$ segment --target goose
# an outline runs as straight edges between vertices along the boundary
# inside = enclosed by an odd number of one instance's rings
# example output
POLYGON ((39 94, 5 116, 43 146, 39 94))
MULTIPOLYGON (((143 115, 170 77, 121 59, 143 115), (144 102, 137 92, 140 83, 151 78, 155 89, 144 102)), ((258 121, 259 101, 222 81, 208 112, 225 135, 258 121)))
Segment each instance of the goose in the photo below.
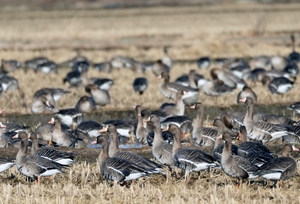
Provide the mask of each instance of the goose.
POLYGON ((113 68, 110 62, 108 61, 104 61, 106 62, 94 63, 93 66, 96 70, 101 72, 101 71, 109 73, 111 72, 113 68))
MULTIPOLYGON (((222 153, 225 145, 223 140, 222 137, 217 137, 215 143, 213 151, 213 156, 216 161, 220 164, 221 164, 222 153)), ((238 155, 238 146, 233 144, 232 143, 231 149, 233 150, 231 150, 233 155, 238 155)))
POLYGON ((151 174, 152 173, 160 173, 164 174, 162 168, 162 166, 152 161, 132 152, 126 151, 122 151, 119 149, 118 142, 118 137, 116 129, 114 125, 106 125, 106 126, 99 130, 99 132, 108 132, 110 141, 109 148, 109 157, 115 157, 127 160, 145 169, 147 173, 151 174))
POLYGON ((238 93, 237 98, 237 103, 241 103, 240 100, 246 98, 246 97, 250 97, 255 101, 253 102, 257 103, 257 96, 255 92, 249 87, 248 86, 244 86, 241 92, 238 93))
POLYGON ((133 180, 135 180, 148 174, 146 170, 143 168, 127 160, 121 158, 115 157, 109 157, 108 152, 109 151, 108 142, 106 138, 101 136, 98 136, 96 142, 93 143, 95 143, 102 144, 102 148, 98 158, 99 165, 100 171, 103 176, 106 180, 113 180, 115 185, 119 182, 133 180))
POLYGON ((204 84, 200 87, 205 94, 209 96, 218 96, 230 93, 232 93, 233 89, 224 84, 224 82, 220 80, 217 80, 219 79, 211 81, 209 80, 204 84))
POLYGON ((122 56, 113 56, 110 61, 112 67, 115 68, 120 68, 118 69, 125 68, 131 68, 133 65, 135 61, 133 58, 122 56))
POLYGON ((300 114, 300 102, 296 102, 292 104, 287 108, 290 110, 294 110, 297 115, 299 116, 300 114))
POLYGON ((247 71, 249 72, 244 73, 244 76, 243 74, 242 79, 247 80, 252 80, 252 83, 253 81, 255 85, 256 83, 257 82, 261 82, 263 77, 266 75, 266 70, 263 68, 256 68, 252 70, 247 71))
POLYGON ((14 140, 11 138, 18 133, 17 132, 11 131, 7 131, 3 133, 2 133, 0 137, 0 147, 2 148, 6 148, 11 145, 14 144, 14 140))
POLYGON ((176 166, 184 170, 185 170, 185 180, 189 180, 189 176, 190 172, 200 172, 201 170, 205 170, 210 168, 213 167, 217 167, 217 164, 215 163, 215 159, 210 155, 196 148, 190 147, 188 148, 182 147, 181 142, 181 131, 178 126, 172 124, 169 126, 169 130, 173 135, 174 133, 174 141, 172 151, 172 158, 175 165, 176 166))
POLYGON ((229 112, 225 112, 221 113, 220 118, 224 124, 227 128, 232 130, 236 132, 239 132, 240 126, 244 125, 243 124, 244 119, 245 115, 240 112, 239 112, 227 111, 229 112))
POLYGON ((239 182, 238 181, 238 186, 239 188, 242 184, 243 179, 251 178, 255 178, 257 177, 256 172, 257 174, 258 169, 257 167, 253 165, 246 159, 237 155, 233 155, 232 152, 232 145, 231 136, 226 133, 221 136, 218 137, 222 137, 225 142, 225 145, 222 154, 221 160, 221 164, 222 168, 226 175, 230 176, 234 178, 238 178, 239 182))
POLYGON ((236 139, 238 135, 238 133, 232 131, 227 128, 221 119, 217 118, 213 121, 212 125, 216 127, 218 132, 217 135, 221 135, 222 134, 227 133, 231 135, 232 139, 236 139))
POLYGON ((243 123, 246 128, 248 135, 249 138, 253 140, 265 142, 274 140, 283 137, 281 136, 286 136, 291 133, 289 133, 286 127, 265 122, 260 121, 256 122, 253 119, 253 114, 254 102, 252 98, 251 97, 247 97, 243 99, 241 99, 241 102, 244 102, 247 106, 246 116, 245 117, 243 123))
POLYGON ((170 168, 175 167, 174 160, 173 162, 172 155, 172 145, 168 143, 164 142, 164 140, 162 134, 160 122, 158 117, 154 115, 152 115, 147 119, 149 120, 153 123, 154 127, 154 137, 152 149, 152 154, 155 159, 161 164, 169 166, 170 168))
POLYGON ((282 149, 282 157, 272 159, 272 160, 265 164, 260 167, 259 170, 258 175, 263 178, 269 180, 275 181, 276 183, 279 179, 279 183, 278 187, 282 187, 283 185, 283 180, 286 180, 290 178, 296 173, 297 169, 297 163, 291 156, 292 151, 299 151, 299 149, 294 146, 290 144, 286 144, 282 149))
POLYGON ((75 127, 82 122, 83 118, 83 114, 78 109, 74 108, 71 108, 67 109, 62 109, 58 111, 55 115, 63 124, 65 124, 70 127, 71 125, 73 130, 77 128, 75 127))
POLYGON ((245 75, 245 74, 250 72, 250 67, 247 65, 237 65, 239 66, 231 67, 230 69, 230 73, 231 73, 235 76, 237 76, 233 78, 234 80, 241 83, 246 83, 243 80, 243 75, 245 75), (239 78, 236 78, 237 77, 239 78))
POLYGON ((89 62, 88 60, 80 60, 82 61, 78 61, 74 62, 73 66, 72 67, 72 71, 76 71, 80 73, 87 72, 89 68, 90 63, 89 62))
POLYGON ((93 137, 95 138, 100 135, 99 131, 97 130, 102 129, 103 126, 97 122, 92 120, 87 120, 89 121, 84 121, 79 124, 76 129, 75 132, 78 138, 79 138, 85 141, 85 143, 88 143, 88 140, 93 137))
POLYGON ((174 100, 176 100, 176 91, 177 93, 180 89, 181 90, 185 92, 185 94, 183 98, 182 97, 184 104, 188 105, 192 105, 196 103, 198 101, 199 97, 199 92, 198 88, 193 88, 188 86, 188 87, 180 85, 181 84, 171 83, 169 82, 170 78, 169 74, 165 72, 164 72, 158 77, 164 79, 162 83, 159 84, 159 90, 163 96, 164 96, 167 98, 171 98, 174 100))
POLYGON ((35 70, 39 64, 42 64, 48 61, 49 61, 48 58, 41 56, 40 57, 36 57, 32 59, 25 61, 23 67, 31 68, 31 69, 35 70))
MULTIPOLYGON (((182 75, 175 80, 175 83, 180 84, 184 86, 189 86, 190 82, 190 78, 188 74, 184 74, 182 75)), ((193 80, 194 80, 197 86, 197 88, 199 88, 203 86, 207 81, 208 80, 204 78, 204 76, 197 73, 195 73, 193 80)))
POLYGON ((135 132, 135 137, 136 135, 137 140, 143 144, 147 144, 147 142, 148 132, 146 128, 146 124, 144 124, 143 117, 141 114, 143 107, 139 105, 134 106, 132 107, 136 110, 137 116, 137 124, 135 132))
POLYGON ((13 161, 9 159, 4 158, 0 158, 0 173, 7 170, 15 165, 13 161))
POLYGON ((98 106, 96 104, 95 100, 91 97, 85 95, 85 96, 80 97, 80 98, 77 102, 75 106, 75 110, 76 109, 83 113, 89 113, 94 111, 97 110, 98 106))
POLYGON ((37 127, 35 131, 38 141, 39 140, 47 141, 49 147, 51 144, 52 136, 54 129, 54 124, 51 123, 53 122, 49 123, 43 124, 37 127))
POLYGON ((244 81, 233 74, 225 70, 219 69, 220 68, 215 68, 210 71, 211 77, 214 80, 218 79, 219 80, 223 81, 225 85, 231 88, 232 89, 238 88, 240 89, 244 86, 246 85, 244 81))
POLYGON ((270 60, 270 62, 272 69, 277 70, 282 70, 286 67, 287 63, 287 59, 285 57, 279 56, 272 56, 270 60))
POLYGON ((198 68, 202 69, 206 69, 210 66, 211 62, 211 61, 209 57, 202 57, 197 60, 197 64, 198 68))
POLYGON ((16 158, 16 165, 19 172, 24 175, 28 177, 37 177, 37 182, 38 186, 40 183, 40 177, 43 176, 51 176, 59 173, 63 173, 63 166, 57 163, 45 158, 41 157, 37 155, 27 155, 28 143, 28 137, 26 133, 24 132, 19 132, 17 136, 18 138, 22 139, 16 158))
POLYGON ((285 67, 283 71, 287 73, 288 73, 289 77, 290 77, 294 80, 296 80, 296 78, 299 72, 299 68, 297 64, 294 62, 289 62, 286 67, 285 67))
POLYGON ((93 84, 98 88, 104 90, 109 91, 110 89, 114 84, 113 80, 106 78, 88 78, 87 73, 87 71, 83 71, 82 73, 81 71, 81 79, 83 86, 88 86, 89 84, 93 84))
POLYGON ((148 80, 144 77, 137 77, 139 78, 135 78, 132 85, 134 90, 134 91, 139 93, 139 95, 142 95, 147 88, 148 86, 148 80))
POLYGON ((172 60, 168 54, 168 48, 165 46, 163 50, 164 51, 164 55, 161 61, 162 61, 163 64, 169 67, 169 69, 171 69, 173 64, 172 60))
POLYGON ((13 91, 17 89, 19 89, 19 91, 21 91, 19 85, 18 80, 14 77, 7 75, 1 75, 0 78, 0 83, 2 86, 4 92, 9 92, 13 91))
POLYGON ((63 80, 64 85, 67 81, 70 85, 70 87, 79 87, 82 83, 81 73, 77 71, 70 71, 63 80))
POLYGON ((265 76, 262 81, 262 83, 266 86, 268 86, 269 91, 273 94, 284 94, 290 90, 293 86, 294 82, 284 77, 279 77, 275 78, 272 80, 267 76, 265 76))
MULTIPOLYGON (((51 95, 54 101, 55 102, 59 100, 63 95, 70 93, 70 91, 59 88, 52 88, 44 87, 46 88, 42 88, 35 92, 33 97, 36 98, 40 97, 44 95, 49 95, 47 94, 51 95)), ((53 101, 51 101, 53 106, 54 105, 56 104, 53 104, 53 101)))
POLYGON ((70 147, 74 147, 75 145, 76 140, 70 131, 69 131, 62 127, 60 120, 57 118, 52 118, 49 122, 50 124, 54 124, 54 129, 52 133, 51 141, 55 143, 55 144, 59 146, 70 147))
POLYGON ((35 132, 31 132, 33 133, 29 134, 29 138, 32 140, 31 155, 36 155, 50 160, 58 163, 64 166, 67 166, 76 162, 74 161, 75 157, 73 153, 59 151, 52 148, 42 147, 44 148, 39 148, 38 144, 38 140, 37 136, 35 132))
POLYGON ((36 70, 35 68, 35 72, 41 71, 42 72, 47 74, 52 73, 53 73, 57 74, 58 72, 58 67, 56 63, 52 61, 48 61, 37 65, 36 70))
POLYGON ((72 68, 74 65, 75 64, 78 62, 82 62, 84 61, 88 62, 88 61, 87 57, 83 56, 79 54, 78 55, 72 58, 61 63, 60 62, 60 66, 67 67, 68 67, 72 68))
POLYGON ((162 60, 158 60, 153 64, 151 69, 153 74, 157 77, 158 77, 163 73, 169 73, 170 71, 170 67, 169 67, 162 62, 162 60))
POLYGON ((211 128, 207 127, 203 127, 203 120, 204 110, 204 106, 202 103, 198 103, 193 106, 190 108, 194 108, 197 112, 197 116, 194 120, 193 118, 192 126, 193 124, 193 130, 192 137, 198 145, 203 146, 214 146, 215 140, 215 139, 218 135, 218 130, 211 128))
POLYGON ((270 58, 270 56, 262 55, 255 57, 249 60, 249 63, 250 67, 254 69, 257 68, 271 69, 270 58))
POLYGON ((43 95, 38 97, 34 97, 33 102, 31 106, 31 112, 34 113, 52 113, 57 111, 57 109, 53 106, 54 101, 53 97, 49 94, 45 95, 43 95))
POLYGON ((295 63, 295 64, 300 62, 300 55, 297 51, 296 53, 295 46, 296 44, 295 40, 295 36, 293 35, 291 35, 292 47, 292 53, 289 54, 288 58, 289 62, 291 62, 295 63))
POLYGON ((89 84, 89 85, 85 87, 85 91, 90 94, 91 94, 92 98, 93 98, 97 105, 104 106, 110 103, 110 96, 108 91, 103 89, 99 89, 96 85, 92 84, 89 84))
POLYGON ((12 72, 20 68, 21 66, 20 62, 19 62, 16 60, 6 60, 2 59, 1 61, 0 72, 3 73, 7 73, 12 72))

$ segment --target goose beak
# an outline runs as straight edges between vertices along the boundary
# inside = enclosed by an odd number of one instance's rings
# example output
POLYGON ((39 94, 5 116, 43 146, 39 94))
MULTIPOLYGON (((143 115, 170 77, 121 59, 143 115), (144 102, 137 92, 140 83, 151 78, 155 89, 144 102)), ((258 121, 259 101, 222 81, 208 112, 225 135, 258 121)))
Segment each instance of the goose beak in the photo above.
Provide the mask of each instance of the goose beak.
POLYGON ((100 133, 107 132, 108 127, 107 126, 103 127, 103 128, 99 130, 100 133))
POLYGON ((149 122, 150 121, 150 117, 146 118, 148 119, 144 119, 144 122, 149 122))
POLYGON ((28 133, 27 137, 28 135, 28 139, 30 139, 30 133, 28 133))
POLYGON ((161 79, 163 77, 160 75, 156 77, 158 78, 156 79, 161 79))
POLYGON ((97 144, 97 143, 96 139, 95 141, 92 141, 91 144, 97 144))
POLYGON ((195 104, 189 107, 192 109, 195 109, 196 105, 195 104))
POLYGON ((238 101, 242 102, 245 102, 246 100, 246 98, 241 99, 238 101))
POLYGON ((222 139, 222 134, 218 136, 217 137, 216 139, 222 139))
POLYGON ((11 137, 14 139, 18 139, 19 137, 19 135, 17 134, 11 137))
POLYGON ((6 128, 6 125, 5 125, 1 123, 0 124, 0 128, 6 128))
POLYGON ((54 124, 54 118, 50 118, 52 119, 47 123, 51 124, 54 124))
POLYGON ((137 107, 134 105, 131 107, 134 109, 137 107))
POLYGON ((137 115, 138 117, 142 115, 140 114, 137 115))
POLYGON ((44 103, 49 107, 51 107, 51 106, 48 100, 44 103))
POLYGON ((238 138, 236 139, 241 141, 242 139, 242 134, 240 133, 238 133, 237 137, 238 138))
POLYGON ((299 151, 298 147, 297 149, 293 144, 292 146, 292 150, 295 151, 299 151))
POLYGON ((186 139, 185 138, 185 134, 186 135, 183 131, 182 134, 182 140, 186 139))

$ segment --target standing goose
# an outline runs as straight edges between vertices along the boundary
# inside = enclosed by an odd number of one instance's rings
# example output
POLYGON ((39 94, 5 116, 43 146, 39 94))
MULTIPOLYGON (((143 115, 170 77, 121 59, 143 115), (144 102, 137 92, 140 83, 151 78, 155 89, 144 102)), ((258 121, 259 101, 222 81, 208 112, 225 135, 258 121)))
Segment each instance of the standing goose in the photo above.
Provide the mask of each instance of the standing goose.
POLYGON ((98 105, 104 106, 110 103, 110 96, 108 91, 103 89, 99 89, 96 85, 92 84, 89 84, 89 85, 85 87, 85 90, 88 94, 89 92, 96 103, 98 105))
POLYGON ((240 100, 243 102, 247 105, 246 117, 245 115, 244 122, 243 122, 246 128, 248 135, 249 138, 254 140, 266 142, 280 138, 283 136, 287 136, 289 134, 286 127, 278 125, 271 124, 266 122, 258 121, 259 122, 254 122, 253 118, 253 114, 254 102, 252 98, 248 97, 245 98, 240 100))
POLYGON ((43 96, 35 97, 34 96, 33 102, 31 108, 31 112, 34 113, 43 113, 52 112, 52 113, 56 111, 56 110, 53 104, 51 98, 49 101, 49 97, 53 98, 51 97, 53 96, 45 95, 41 95, 43 96))
POLYGON ((139 93, 139 95, 142 95, 147 88, 148 86, 148 82, 147 78, 143 77, 137 77, 139 78, 135 78, 132 85, 134 90, 134 91, 139 93))
POLYGON ((118 144, 118 137, 116 129, 114 125, 106 125, 108 126, 102 128, 99 132, 108 132, 110 141, 109 148, 109 157, 115 157, 127 160, 143 168, 149 173, 163 173, 162 168, 162 166, 153 162, 152 161, 132 152, 126 151, 120 151, 118 144))
POLYGON ((199 89, 197 88, 193 88, 189 86, 183 86, 179 84, 175 83, 170 83, 170 77, 168 73, 164 72, 159 75, 159 78, 163 78, 163 82, 158 86, 160 93, 167 98, 171 98, 174 100, 176 100, 176 93, 181 90, 185 93, 182 99, 183 99, 184 104, 188 105, 192 105, 196 103, 198 101, 199 97, 199 89))
POLYGON ((244 158, 237 155, 232 155, 232 144, 231 137, 229 134, 225 133, 222 137, 222 138, 225 142, 225 146, 223 150, 222 155, 221 162, 222 168, 227 175, 232 177, 234 178, 238 178, 239 182, 238 181, 238 186, 242 186, 242 180, 245 179, 258 177, 254 174, 257 172, 258 168, 250 163, 247 159, 244 158))
POLYGON ((146 128, 146 124, 144 124, 143 118, 141 114, 142 110, 142 106, 138 105, 132 107, 136 110, 137 116, 137 125, 135 133, 135 135, 138 141, 142 143, 143 144, 147 144, 147 142, 148 132, 146 128))
POLYGON ((189 180, 189 173, 192 172, 200 172, 201 170, 205 170, 210 168, 211 167, 217 167, 217 163, 214 163, 215 159, 210 155, 196 148, 186 148, 182 147, 181 142, 181 130, 175 125, 170 123, 169 130, 173 135, 174 133, 174 140, 172 152, 172 158, 176 166, 184 170, 185 170, 185 180, 189 180))
POLYGON ((55 144, 59 146, 70 147, 74 147, 75 145, 76 140, 72 134, 72 133, 67 130, 63 128, 62 127, 60 120, 57 118, 52 118, 49 122, 50 124, 54 124, 54 129, 52 133, 51 141, 55 143, 55 144))
POLYGON ((258 174, 260 176, 263 178, 270 180, 277 181, 279 180, 279 184, 278 188, 283 186, 283 180, 286 180, 290 178, 296 173, 297 169, 297 163, 291 156, 292 151, 299 151, 299 149, 289 144, 287 144, 283 147, 282 152, 282 157, 273 159, 267 163, 260 167, 258 174))
POLYGON ((207 127, 203 127, 203 120, 204 110, 204 106, 202 103, 198 103, 193 106, 190 108, 194 108, 197 112, 197 116, 195 119, 194 118, 192 123, 193 127, 193 135, 192 137, 198 145, 203 146, 214 146, 215 140, 218 135, 218 130, 211 128, 207 127))
POLYGON ((62 152, 54 149, 45 147, 41 148, 38 147, 38 143, 37 136, 35 132, 32 132, 29 138, 32 140, 31 155, 36 155, 50 160, 58 163, 64 166, 66 166, 75 163, 74 158, 75 160, 75 157, 73 153, 66 152, 62 152))
POLYGON ((170 72, 170 67, 169 67, 165 64, 161 61, 163 60, 158 60, 152 65, 151 70, 152 68, 152 73, 157 77, 163 73, 163 72, 168 73, 170 72))
POLYGON ((81 78, 83 86, 89 86, 87 85, 91 84, 95 85, 98 88, 104 90, 109 91, 112 85, 114 85, 114 84, 113 80, 106 78, 88 78, 87 73, 87 71, 83 71, 82 73, 81 71, 81 78))
POLYGON ((208 80, 203 84, 200 87, 206 95, 213 96, 219 96, 224 94, 231 93, 233 90, 233 88, 228 87, 230 86, 225 85, 223 81, 217 79, 215 80, 211 80, 213 81, 208 80))
MULTIPOLYGON (((213 156, 216 161, 220 164, 221 164, 222 153, 225 145, 223 140, 222 137, 217 137, 216 140, 215 145, 213 151, 213 156)), ((233 155, 238 155, 238 146, 237 146, 233 144, 232 143, 231 149, 233 150, 231 150, 233 155)))
POLYGON ((94 143, 102 144, 102 148, 98 158, 99 165, 101 174, 103 175, 106 180, 112 180, 115 182, 115 186, 118 182, 133 180, 135 180, 139 178, 147 175, 146 170, 143 168, 127 160, 121 158, 115 157, 109 157, 108 152, 109 151, 108 142, 106 138, 104 137, 98 136, 96 142, 94 143))
POLYGON ((172 158, 172 145, 168 143, 164 142, 164 140, 162 134, 160 122, 158 117, 154 115, 151 115, 150 117, 150 121, 153 123, 154 127, 154 137, 152 149, 152 154, 155 159, 160 163, 164 165, 166 165, 170 167, 175 167, 174 162, 172 158))
POLYGON ((166 117, 175 116, 184 115, 185 110, 185 106, 183 102, 184 92, 180 90, 176 94, 176 98, 175 103, 165 103, 160 107, 159 112, 163 115, 168 116, 166 117))
POLYGON ((253 102, 257 103, 257 96, 255 92, 249 87, 248 86, 244 86, 241 92, 238 93, 237 98, 237 103, 241 103, 241 101, 239 100, 246 98, 246 97, 250 97, 255 101, 253 102))
POLYGON ((63 173, 63 166, 57 163, 45 158, 41 157, 37 155, 27 155, 28 143, 28 137, 26 133, 22 132, 17 135, 21 140, 22 139, 16 158, 16 165, 20 173, 28 177, 38 177, 37 184, 40 184, 40 177, 43 176, 50 176, 54 175, 58 173, 63 173))

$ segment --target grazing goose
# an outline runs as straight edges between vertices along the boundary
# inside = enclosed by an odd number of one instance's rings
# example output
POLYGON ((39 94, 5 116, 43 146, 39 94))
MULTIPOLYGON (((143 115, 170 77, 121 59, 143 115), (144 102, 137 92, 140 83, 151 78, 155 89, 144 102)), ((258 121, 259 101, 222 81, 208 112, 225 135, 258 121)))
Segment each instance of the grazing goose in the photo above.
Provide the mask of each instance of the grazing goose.
POLYGON ((154 173, 163 173, 162 168, 162 166, 153 162, 152 161, 132 152, 126 151, 122 151, 119 149, 118 142, 118 137, 116 129, 114 125, 106 125, 108 126, 102 128, 99 132, 108 132, 110 141, 109 148, 109 157, 115 157, 127 160, 145 169, 149 174, 154 173))
POLYGON ((251 59, 250 58, 249 64, 251 68, 256 69, 254 68, 259 68, 270 69, 271 67, 270 60, 270 56, 262 55, 255 57, 251 59))
POLYGON ((94 63, 93 66, 97 71, 101 72, 105 72, 110 73, 112 70, 112 66, 110 62, 108 61, 104 61, 106 62, 94 63))
POLYGON ((233 89, 237 88, 237 84, 232 78, 233 74, 231 74, 231 73, 219 68, 213 68, 212 70, 211 68, 210 74, 212 79, 215 80, 217 79, 223 81, 225 85, 231 88, 232 89, 233 89))
POLYGON ((173 98, 171 99, 176 100, 176 92, 181 91, 179 90, 184 91, 185 94, 184 95, 182 99, 183 99, 184 104, 188 105, 192 105, 196 103, 198 101, 199 97, 199 92, 198 88, 193 88, 189 86, 183 86, 179 84, 169 82, 170 78, 169 74, 165 72, 163 72, 159 77, 164 79, 162 83, 159 85, 159 89, 162 94, 163 95, 168 98, 173 98))
POLYGON ((169 130, 173 135, 174 133, 174 140, 172 152, 172 158, 175 165, 180 168, 184 170, 185 170, 185 180, 189 180, 189 173, 192 172, 200 172, 201 170, 205 170, 210 168, 211 167, 217 167, 217 164, 215 163, 215 159, 210 155, 196 148, 191 147, 187 148, 182 147, 181 142, 181 130, 176 125, 172 124, 169 126, 169 130))
POLYGON ((216 79, 218 80, 209 81, 209 80, 204 84, 201 86, 200 87, 205 94, 211 96, 219 96, 225 94, 230 93, 234 90, 233 89, 224 84, 224 82, 220 80, 216 79))
POLYGON ((35 72, 41 71, 42 72, 47 74, 52 73, 53 73, 57 74, 58 72, 58 67, 56 63, 52 61, 48 61, 37 65, 36 70, 35 68, 35 72))
POLYGON ((78 56, 76 56, 71 59, 64 62, 60 63, 60 66, 67 67, 68 67, 72 68, 76 63, 80 62, 84 62, 84 61, 88 62, 88 61, 87 57, 79 55, 81 54, 79 53, 78 52, 78 56))
POLYGON ((241 101, 239 100, 246 98, 246 97, 250 97, 255 101, 253 102, 257 103, 257 96, 255 92, 249 87, 248 86, 244 86, 241 92, 238 93, 237 98, 237 103, 241 103, 241 101))
POLYGON ((197 60, 197 64, 198 68, 202 69, 206 69, 210 66, 211 62, 209 57, 202 57, 197 60))
POLYGON ((244 179, 257 177, 256 173, 258 169, 257 167, 253 165, 246 159, 237 155, 232 155, 232 144, 231 137, 229 134, 225 133, 221 138, 225 141, 225 145, 222 154, 221 162, 222 168, 227 175, 232 177, 234 178, 238 178, 239 182, 238 183, 238 187, 242 185, 242 180, 244 179))
POLYGON ((164 142, 164 140, 162 134, 160 122, 158 117, 154 115, 151 115, 148 119, 148 121, 150 117, 150 121, 153 123, 154 127, 154 139, 152 149, 152 154, 155 159, 160 163, 164 165, 166 165, 170 167, 175 167, 174 162, 172 158, 172 145, 168 143, 164 142))
POLYGON ((202 103, 198 103, 193 106, 190 108, 194 108, 197 112, 197 116, 195 119, 194 118, 192 123, 193 127, 193 135, 192 137, 198 145, 203 146, 214 146, 215 140, 218 135, 218 130, 211 128, 207 127, 203 127, 203 120, 204 110, 204 106, 202 103))
POLYGON ((0 68, 0 72, 3 73, 7 73, 12 72, 16 70, 21 66, 20 62, 19 62, 16 60, 6 60, 2 59, 0 68))
POLYGON ((89 113, 93 111, 97 110, 98 106, 96 104, 95 100, 91 97, 86 96, 82 96, 77 102, 75 106, 75 110, 76 109, 83 113, 89 113))
POLYGON ((137 77, 139 78, 135 78, 132 85, 134 90, 134 91, 139 93, 139 95, 142 95, 147 88, 148 86, 148 80, 144 77, 137 77))
POLYGON ((28 177, 36 177, 38 178, 37 183, 39 186, 40 182, 40 177, 43 176, 50 176, 54 175, 58 173, 63 173, 63 166, 57 163, 45 158, 41 157, 37 155, 27 155, 28 143, 28 137, 26 133, 25 132, 21 132, 16 136, 22 139, 16 158, 16 166, 20 173, 28 177))
MULTIPOLYGON (((221 164, 222 153, 225 145, 223 140, 222 137, 217 137, 215 143, 213 151, 213 156, 216 161, 220 164, 221 164)), ((233 144, 232 144, 231 148, 233 150, 231 150, 233 155, 238 155, 238 146, 237 146, 233 144)))
POLYGON ((63 80, 64 85, 67 81, 70 85, 70 87, 78 87, 82 84, 81 73, 77 71, 70 71, 64 79, 63 80))
POLYGON ((32 59, 25 61, 23 66, 29 68, 33 69, 34 71, 37 67, 37 66, 46 62, 49 61, 48 58, 41 56, 40 57, 36 57, 32 59))
POLYGON ((31 106, 31 112, 34 113, 52 113, 57 111, 57 109, 53 106, 54 101, 53 97, 49 94, 45 95, 43 95, 38 97, 34 97, 33 102, 31 106))
POLYGON ((284 94, 290 90, 293 86, 294 82, 284 77, 279 77, 275 78, 272 80, 267 76, 266 76, 262 79, 262 83, 266 86, 268 86, 269 91, 273 94, 284 94))
POLYGON ((245 98, 240 100, 243 102, 247 105, 246 117, 245 115, 244 122, 243 122, 246 128, 248 135, 249 139, 265 142, 277 139, 282 137, 283 136, 287 136, 289 133, 286 127, 269 123, 260 121, 256 122, 253 119, 253 114, 254 102, 252 98, 248 97, 245 98))
POLYGON ((8 169, 14 166, 15 165, 13 161, 8 159, 2 158, 0 158, 0 173, 7 170, 8 169))
POLYGON ((17 79, 11 76, 7 75, 1 75, 0 78, 0 83, 2 86, 4 92, 8 92, 13 91, 17 89, 19 89, 20 92, 19 84, 17 79))
POLYGON ((247 65, 237 65, 239 66, 231 67, 230 69, 230 73, 232 73, 235 77, 234 78, 237 83, 237 84, 242 83, 246 83, 243 80, 243 75, 245 75, 245 74, 250 72, 250 67, 247 65), (236 78, 237 77, 239 78, 236 78), (242 80, 239 80, 240 79, 242 80))
POLYGON ((68 109, 62 109, 58 111, 55 115, 62 123, 68 125, 66 126, 72 127, 73 130, 75 130, 77 125, 81 123, 83 119, 83 115, 81 111, 75 108, 70 108, 68 109))
POLYGON ((108 152, 109 151, 108 142, 106 138, 104 137, 98 136, 96 142, 94 143, 102 144, 102 148, 100 153, 98 159, 100 170, 101 173, 106 180, 112 180, 115 182, 115 186, 118 182, 133 180, 135 180, 139 178, 147 175, 147 173, 145 169, 127 160, 121 158, 115 157, 109 157, 108 152))
MULTIPOLYGON (((33 97, 36 98, 43 96, 51 95, 54 101, 55 102, 59 100, 64 94, 66 94, 70 93, 70 91, 59 88, 42 88, 35 92, 35 93, 33 97)), ((54 104, 52 103, 52 105, 56 105, 54 104)))
POLYGON ((88 86, 89 84, 93 84, 100 89, 104 90, 109 91, 111 87, 114 83, 113 80, 106 78, 88 78, 87 73, 87 71, 85 71, 81 73, 81 79, 83 86, 88 86))
POLYGON ((110 103, 110 96, 108 91, 103 89, 99 89, 96 85, 92 84, 89 84, 89 85, 85 87, 85 91, 90 94, 91 94, 92 98, 93 98, 97 105, 104 106, 110 103))
POLYGON ((55 144, 59 146, 70 147, 74 147, 75 145, 76 140, 70 131, 69 131, 62 127, 60 120, 57 118, 52 118, 49 122, 50 124, 54 124, 54 129, 52 133, 51 141, 55 143, 55 144))
POLYGON ((38 140, 37 136, 35 132, 32 132, 29 136, 30 139, 32 140, 31 155, 36 155, 50 160, 58 163, 64 166, 67 166, 76 162, 74 161, 75 157, 73 153, 59 151, 52 148, 42 147, 44 148, 39 148, 38 144, 38 140))
POLYGON ((87 72, 89 68, 90 63, 89 62, 88 60, 81 60, 83 61, 78 61, 74 62, 73 66, 72 67, 72 71, 76 71, 80 73, 87 72))
POLYGON ((243 124, 244 119, 245 115, 240 112, 236 112, 228 111, 230 112, 225 112, 221 113, 220 118, 222 120, 224 124, 227 128, 232 130, 236 132, 239 132, 240 126, 244 125, 243 124))
POLYGON ((279 179, 279 184, 278 188, 283 186, 283 180, 286 180, 290 178, 296 173, 297 169, 297 163, 291 156, 292 151, 299 151, 299 149, 289 144, 287 144, 283 147, 282 152, 282 157, 273 159, 267 163, 261 166, 259 169, 258 175, 263 178, 277 182, 279 179))

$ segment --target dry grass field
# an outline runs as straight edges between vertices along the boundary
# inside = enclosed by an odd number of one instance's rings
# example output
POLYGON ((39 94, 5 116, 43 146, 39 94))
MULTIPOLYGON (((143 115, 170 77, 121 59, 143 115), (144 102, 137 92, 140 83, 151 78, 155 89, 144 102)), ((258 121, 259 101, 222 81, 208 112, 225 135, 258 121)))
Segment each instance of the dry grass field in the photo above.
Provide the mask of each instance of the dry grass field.
MULTIPOLYGON (((163 56, 162 50, 163 46, 169 46, 169 54, 173 60, 195 60, 201 56, 220 57, 254 57, 260 55, 288 55, 291 51, 289 34, 295 33, 298 40, 298 49, 300 40, 300 4, 238 4, 201 7, 163 7, 108 10, 39 11, 4 11, 0 13, 0 58, 5 59, 17 59, 22 61, 42 55, 58 63, 65 61, 75 56, 78 49, 94 63, 108 60, 115 55, 123 55, 132 57, 138 61, 155 61, 163 56)), ((300 183, 299 170, 293 178, 285 182, 284 188, 278 189, 255 182, 248 186, 244 185, 241 189, 236 189, 233 180, 220 171, 202 174, 198 181, 195 176, 189 184, 168 175, 166 180, 163 176, 141 179, 135 185, 128 187, 112 187, 103 180, 95 162, 87 163, 81 161, 69 168, 66 174, 56 176, 53 182, 44 178, 40 187, 31 182, 26 182, 24 177, 19 174, 15 167, 1 174, 0 203, 167 203, 300 203, 298 192, 300 183)), ((140 74, 127 70, 114 71, 110 74, 97 72, 92 67, 88 74, 94 77, 106 77, 114 79, 115 83, 110 92, 112 103, 96 111, 129 109, 133 104, 139 104, 154 109, 159 107, 161 103, 169 101, 159 93, 157 88, 158 82, 151 72, 140 74), (140 96, 132 91, 133 78, 144 75, 149 81, 149 86, 144 95, 140 96)), ((12 93, 4 93, 0 99, 0 107, 5 108, 6 114, 29 114, 34 92, 43 87, 58 87, 68 89, 68 85, 61 83, 69 69, 59 69, 59 75, 51 74, 35 73, 31 70, 18 70, 12 74, 19 80, 19 84, 25 94, 25 98, 21 100, 17 91, 12 93)), ((299 100, 300 79, 298 78, 292 90, 282 97, 273 95, 259 84, 253 88, 258 95, 258 101, 262 104, 288 104, 299 100)), ((229 106, 236 103, 236 94, 225 95, 216 99, 200 94, 200 101, 206 105, 229 106)), ((68 108, 74 106, 79 97, 86 94, 83 88, 71 89, 71 94, 62 97, 58 103, 56 108, 68 108)), ((209 71, 198 69, 196 63, 175 63, 171 75, 172 80, 191 69, 196 69, 199 73, 209 77, 209 71)))

